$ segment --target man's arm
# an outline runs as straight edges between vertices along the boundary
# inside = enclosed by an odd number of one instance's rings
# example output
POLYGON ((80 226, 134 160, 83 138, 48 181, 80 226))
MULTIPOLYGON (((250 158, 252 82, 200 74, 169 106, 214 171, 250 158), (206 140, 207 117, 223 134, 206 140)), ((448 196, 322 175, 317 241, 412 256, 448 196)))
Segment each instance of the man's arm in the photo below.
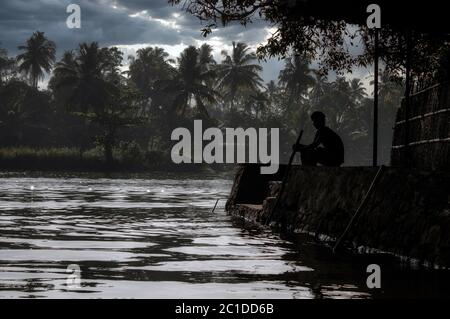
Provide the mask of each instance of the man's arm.
POLYGON ((319 131, 317 131, 314 139, 313 143, 312 143, 308 145, 300 144, 300 143, 296 145, 294 143, 293 147, 293 150, 297 151, 313 149, 317 147, 321 144, 321 141, 319 131))

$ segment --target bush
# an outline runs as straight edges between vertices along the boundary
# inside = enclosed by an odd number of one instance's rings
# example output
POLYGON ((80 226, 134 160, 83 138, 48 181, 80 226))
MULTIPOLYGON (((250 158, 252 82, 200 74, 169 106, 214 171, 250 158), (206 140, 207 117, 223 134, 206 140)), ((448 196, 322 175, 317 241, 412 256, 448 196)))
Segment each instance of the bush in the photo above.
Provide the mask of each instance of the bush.
POLYGON ((120 162, 124 164, 142 165, 144 161, 145 156, 145 152, 144 152, 139 144, 134 141, 130 141, 132 142, 120 142, 119 145, 120 162))
POLYGON ((102 157, 92 154, 89 156, 80 157, 79 149, 75 148, 48 148, 42 149, 23 147, 16 148, 0 148, 0 169, 39 170, 97 170, 102 168, 102 157))
POLYGON ((151 150, 153 151, 148 151, 145 155, 145 163, 146 163, 148 167, 153 167, 162 165, 166 163, 167 161, 167 154, 161 151, 151 150))

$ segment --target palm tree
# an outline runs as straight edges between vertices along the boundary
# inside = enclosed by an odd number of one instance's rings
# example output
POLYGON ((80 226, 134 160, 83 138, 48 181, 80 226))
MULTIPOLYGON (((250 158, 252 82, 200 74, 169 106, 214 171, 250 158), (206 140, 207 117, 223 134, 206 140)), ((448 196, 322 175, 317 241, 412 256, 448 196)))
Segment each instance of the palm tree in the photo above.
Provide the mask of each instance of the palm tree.
POLYGON ((233 42, 231 55, 229 55, 227 51, 221 51, 224 58, 221 64, 217 66, 217 75, 219 80, 218 85, 219 90, 224 93, 224 97, 230 104, 230 110, 234 111, 234 105, 236 97, 246 91, 257 92, 259 88, 263 87, 263 81, 259 74, 262 70, 262 67, 254 62, 257 58, 255 53, 249 52, 250 48, 246 44, 233 42))
POLYGON ((34 135, 44 132, 49 129, 46 125, 46 118, 50 109, 50 100, 46 92, 42 92, 30 89, 29 85, 22 81, 17 79, 13 79, 0 88, 0 133, 3 146, 11 145, 23 145, 31 140, 34 135))
POLYGON ((11 79, 15 77, 16 73, 16 62, 14 58, 9 58, 6 50, 0 48, 0 86, 1 86, 6 83, 11 79))
POLYGON ((36 89, 38 85, 38 81, 44 77, 44 72, 50 72, 51 69, 55 60, 56 47, 54 42, 49 40, 44 36, 44 32, 37 31, 28 39, 26 45, 17 47, 21 50, 25 52, 17 56, 17 59, 19 63, 19 70, 27 74, 30 78, 31 85, 36 89))
POLYGON ((267 97, 268 101, 267 100, 268 107, 267 114, 271 114, 270 115, 279 113, 278 111, 280 96, 279 88, 275 81, 271 80, 266 84, 266 88, 265 93, 267 97))
POLYGON ((159 81, 170 79, 174 74, 175 71, 171 64, 173 60, 169 59, 169 54, 164 49, 157 47, 148 47, 137 50, 137 57, 131 56, 129 57, 130 63, 128 74, 130 79, 147 98, 154 98, 155 92, 155 83, 159 81))
POLYGON ((177 74, 174 80, 169 83, 168 90, 175 92, 174 106, 174 110, 184 115, 187 109, 194 106, 204 115, 209 116, 206 108, 205 103, 214 103, 216 100, 217 92, 207 85, 212 76, 212 71, 205 67, 205 65, 201 60, 200 50, 193 46, 190 46, 183 51, 178 59, 178 65, 177 74))
POLYGON ((314 79, 314 84, 310 92, 310 96, 312 100, 316 105, 322 97, 326 94, 326 92, 330 85, 325 76, 316 70, 312 70, 312 72, 314 79))
POLYGON ((262 91, 258 91, 250 96, 250 97, 252 101, 253 107, 255 114, 255 119, 260 119, 260 117, 265 117, 267 112, 268 105, 270 101, 267 91, 263 92, 262 91))
POLYGON ((289 95, 289 104, 292 104, 294 102, 298 102, 307 92, 310 87, 314 85, 314 79, 312 75, 312 71, 309 66, 310 64, 309 60, 306 59, 300 55, 296 54, 294 56, 287 59, 286 60, 284 69, 280 71, 279 78, 279 82, 286 90, 289 95))
POLYGON ((217 64, 212 54, 213 48, 208 44, 204 44, 198 49, 199 53, 199 62, 202 68, 202 72, 204 73, 208 73, 208 77, 209 78, 205 79, 205 84, 212 88, 215 84, 216 79, 216 75, 215 68, 217 64))
MULTIPOLYGON (((380 101, 384 101, 387 103, 392 102, 395 104, 399 104, 398 98, 402 96, 404 93, 403 83, 400 81, 395 81, 395 79, 390 77, 386 72, 383 72, 380 77, 379 90, 379 97, 380 101)), ((370 82, 373 84, 373 81, 370 82)))
POLYGON ((277 83, 276 85, 275 81, 272 80, 268 82, 266 86, 266 91, 269 96, 270 97, 274 96, 277 92, 278 90, 277 83))
POLYGON ((108 165, 113 163, 112 151, 115 141, 118 128, 129 123, 127 112, 132 109, 124 83, 124 80, 119 71, 122 59, 121 52, 116 48, 99 48, 97 42, 89 44, 84 43, 80 45, 76 55, 67 51, 62 60, 58 62, 54 71, 54 76, 50 82, 57 98, 62 100, 72 111, 104 126, 104 133, 98 139, 103 144, 105 160, 108 165))
POLYGON ((212 54, 213 49, 211 45, 207 44, 203 44, 198 50, 199 58, 199 62, 202 66, 204 69, 204 71, 212 69, 215 64, 216 66, 216 62, 212 54))
POLYGON ((280 72, 278 77, 280 86, 285 94, 284 93, 283 110, 283 118, 288 127, 304 127, 308 117, 312 105, 305 99, 309 89, 314 83, 314 79, 312 75, 312 71, 309 67, 310 63, 308 59, 301 55, 296 54, 285 60, 285 67, 280 72))
POLYGON ((49 87, 54 94, 59 93, 55 86, 60 84, 61 80, 66 76, 67 76, 68 70, 72 70, 76 67, 75 62, 76 64, 76 57, 74 51, 70 50, 64 52, 61 60, 56 63, 51 77, 49 83, 49 87))
POLYGON ((366 89, 360 79, 354 78, 350 83, 350 95, 354 102, 360 102, 367 96, 366 89))
POLYGON ((351 90, 349 82, 347 81, 345 77, 337 77, 335 81, 331 83, 330 89, 327 98, 324 102, 327 113, 327 117, 330 121, 330 126, 334 128, 343 135, 346 134, 343 129, 345 116, 349 109, 351 110, 353 106, 351 95, 351 90))
POLYGON ((60 93, 65 92, 65 100, 72 109, 83 112, 103 107, 115 87, 106 80, 106 76, 107 70, 112 62, 109 57, 106 50, 100 48, 96 42, 89 44, 84 43, 80 44, 76 57, 73 53, 67 52, 63 56, 62 60, 57 63, 53 73, 54 77, 49 81, 55 90, 60 93))

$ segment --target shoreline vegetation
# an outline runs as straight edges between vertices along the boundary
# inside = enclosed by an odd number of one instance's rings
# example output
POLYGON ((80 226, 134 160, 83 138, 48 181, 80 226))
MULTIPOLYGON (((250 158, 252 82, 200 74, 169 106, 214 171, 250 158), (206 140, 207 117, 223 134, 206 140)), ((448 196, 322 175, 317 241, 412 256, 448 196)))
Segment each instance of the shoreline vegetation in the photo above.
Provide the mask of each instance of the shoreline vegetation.
MULTIPOLYGON (((373 100, 364 83, 365 79, 340 75, 333 77, 324 76, 314 65, 312 56, 293 54, 284 58, 284 68, 277 74, 273 74, 274 80, 265 83, 262 77, 263 67, 253 49, 248 44, 232 42, 231 49, 222 53, 222 59, 217 62, 213 54, 213 47, 207 44, 187 47, 173 60, 163 48, 147 47, 137 50, 134 55, 126 57, 118 47, 102 47, 97 42, 85 43, 57 55, 56 44, 45 36, 43 32, 36 31, 19 49, 20 53, 14 57, 0 47, 0 170, 20 169, 27 170, 67 170, 136 171, 155 170, 196 171, 205 169, 230 170, 228 165, 176 165, 171 158, 171 150, 177 141, 172 141, 171 134, 176 128, 185 128, 193 133, 195 120, 202 120, 205 128, 218 128, 223 131, 227 128, 279 128, 279 158, 281 163, 286 162, 299 131, 303 128, 305 143, 312 141, 315 133, 309 119, 311 113, 319 109, 327 115, 327 125, 342 137, 346 151, 345 165, 358 166, 371 164, 371 115, 373 100), (49 75, 48 86, 38 87, 46 75, 49 75)), ((390 77, 386 72, 380 76, 379 108, 379 163, 389 163, 392 140, 392 128, 403 93, 403 82, 390 77)))
POLYGON ((174 164, 170 161, 162 160, 163 155, 157 152, 153 152, 128 154, 122 150, 116 149, 113 151, 114 157, 114 163, 107 164, 104 159, 103 152, 100 148, 94 148, 81 153, 78 149, 66 147, 56 148, 9 147, 11 148, 0 148, 0 172, 23 171, 50 171, 73 172, 109 172, 114 173, 118 172, 129 173, 162 172, 210 173, 219 173, 234 172, 236 165, 224 164, 217 164, 213 165, 203 164, 174 164))

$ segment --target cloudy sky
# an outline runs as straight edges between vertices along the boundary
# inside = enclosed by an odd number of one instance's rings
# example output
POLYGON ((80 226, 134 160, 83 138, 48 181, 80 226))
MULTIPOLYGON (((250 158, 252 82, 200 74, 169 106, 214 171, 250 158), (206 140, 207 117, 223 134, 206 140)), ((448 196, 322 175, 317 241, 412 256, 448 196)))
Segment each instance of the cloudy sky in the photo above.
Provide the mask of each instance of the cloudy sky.
MULTIPOLYGON (((173 7, 164 0, 2 0, 0 7, 0 47, 6 48, 11 56, 17 54, 17 47, 25 43, 26 39, 36 30, 45 32, 46 36, 56 42, 58 57, 66 50, 74 49, 82 42, 98 41, 102 46, 117 46, 123 50, 126 57, 135 53, 137 49, 147 46, 156 46, 163 47, 172 57, 176 57, 188 45, 200 45, 206 42, 213 46, 216 60, 220 61, 221 57, 220 52, 224 49, 229 49, 232 41, 241 41, 247 43, 254 48, 266 41, 273 29, 263 21, 256 21, 245 28, 239 24, 216 30, 205 39, 201 34, 202 25, 198 19, 184 12, 181 7, 173 7), (66 25, 66 20, 69 15, 66 11, 67 6, 72 3, 81 6, 81 29, 69 29, 66 25)), ((265 81, 276 80, 284 62, 277 59, 272 59, 262 63, 264 70, 262 75, 265 81)), ((360 76, 365 75, 363 71, 358 71, 356 75, 360 76)))
MULTIPOLYGON (((221 59, 220 52, 224 49, 229 49, 232 41, 243 41, 254 47, 266 40, 270 34, 270 27, 261 21, 256 21, 245 28, 239 25, 230 26, 216 31, 205 39, 201 34, 202 25, 198 19, 184 12, 181 7, 173 7, 164 0, 12 0, 2 0, 0 8, 0 47, 6 48, 11 55, 16 55, 17 47, 25 42, 35 30, 44 31, 46 36, 57 43, 58 55, 67 50, 76 48, 80 42, 98 41, 102 46, 118 46, 125 52, 125 56, 132 54, 139 48, 147 46, 159 46, 164 48, 175 58, 187 45, 200 45, 207 42, 214 47, 214 54, 217 60, 221 59), (66 20, 69 15, 66 11, 67 6, 72 3, 77 4, 81 7, 81 29, 69 29, 66 25, 66 20)), ((263 78, 267 81, 276 78, 283 62, 273 59, 264 64, 263 78)))

